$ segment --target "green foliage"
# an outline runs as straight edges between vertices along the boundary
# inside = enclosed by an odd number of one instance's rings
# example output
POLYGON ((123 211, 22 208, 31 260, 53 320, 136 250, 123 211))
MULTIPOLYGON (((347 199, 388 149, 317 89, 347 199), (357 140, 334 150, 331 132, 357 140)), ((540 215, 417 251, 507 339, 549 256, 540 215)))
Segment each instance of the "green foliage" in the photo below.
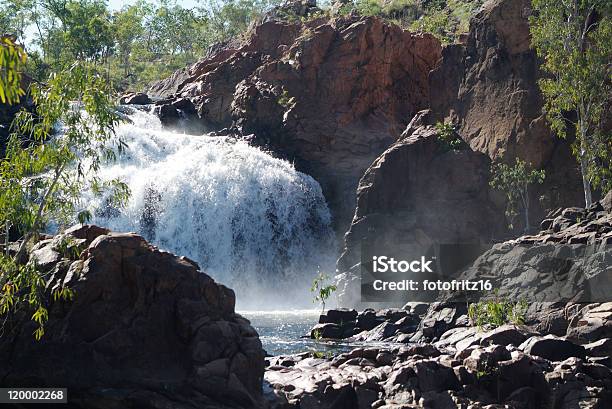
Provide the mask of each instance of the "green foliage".
POLYGON ((525 316, 528 306, 525 300, 517 302, 512 302, 506 299, 498 297, 496 293, 494 299, 481 301, 477 303, 470 304, 468 308, 468 316, 472 324, 482 328, 486 326, 495 328, 508 323, 519 325, 525 323, 525 316))
POLYGON ((444 44, 446 44, 454 42, 456 34, 457 22, 453 20, 448 10, 444 9, 436 9, 418 19, 411 24, 410 28, 414 31, 426 32, 432 34, 444 44))
POLYGON ((18 46, 14 42, 11 38, 2 36, 0 39, 0 101, 4 104, 14 104, 20 102, 20 97, 25 94, 21 86, 22 75, 22 71, 27 59, 24 51, 18 46))
POLYGON ((321 273, 320 272, 314 280, 310 290, 314 294, 313 299, 313 303, 321 302, 322 308, 322 313, 326 312, 325 311, 325 305, 331 294, 337 290, 336 285, 329 283, 330 279, 326 274, 321 273))
POLYGON ((602 132, 602 122, 609 111, 610 96, 612 92, 612 3, 608 0, 534 0, 531 21, 532 41, 539 55, 544 61, 542 67, 547 74, 539 83, 545 99, 545 109, 547 117, 554 131, 563 138, 572 133, 576 135, 573 150, 581 168, 586 206, 590 205, 592 201, 591 187, 599 188, 605 191, 612 189, 612 147, 611 134, 602 132))
POLYGON ((56 246, 56 250, 59 252, 62 257, 67 259, 74 260, 79 259, 84 249, 73 237, 66 235, 60 237, 60 239, 56 246))
POLYGON ((317 329, 313 330, 313 338, 316 340, 321 340, 322 338, 322 331, 320 329, 317 329))
MULTIPOLYGON (((102 162, 112 160, 125 148, 125 144, 114 136, 114 128, 119 121, 104 79, 86 63, 76 63, 64 72, 52 75, 46 84, 34 84, 30 91, 37 108, 35 115, 24 110, 20 111, 13 124, 14 132, 9 139, 5 157, 0 160, 0 225, 13 228, 22 235, 18 249, 13 256, 8 251, 0 257, 0 315, 27 309, 33 311, 32 320, 38 325, 34 335, 37 340, 44 335, 44 325, 48 318, 47 306, 50 298, 54 300, 69 300, 74 296, 69 288, 54 288, 48 294, 45 278, 34 263, 26 263, 25 252, 52 220, 62 223, 72 222, 79 208, 81 191, 90 187, 95 193, 108 195, 108 201, 120 206, 129 196, 129 188, 119 180, 103 181, 96 176, 102 162), (61 133, 56 132, 58 124, 62 129, 61 133)), ((66 240, 58 244, 59 251, 70 258, 77 258, 80 254, 79 246, 66 240)))
POLYGON ((354 10, 364 16, 377 16, 393 22, 406 29, 430 33, 437 37, 442 43, 451 43, 456 41, 461 34, 468 32, 470 19, 482 4, 484 0, 431 0, 427 1, 419 0, 357 0, 344 6, 339 11, 343 14, 348 14, 354 10))
POLYGON ((98 60, 109 54, 114 46, 114 40, 110 16, 106 8, 105 2, 100 0, 81 0, 79 1, 70 1, 66 2, 65 7, 58 16, 63 25, 63 41, 66 46, 77 59, 98 60))
POLYGON ((331 351, 324 352, 322 351, 311 351, 311 355, 313 358, 320 359, 325 359, 325 358, 329 359, 333 358, 333 352, 331 351))
POLYGON ((283 90, 281 94, 278 98, 278 104, 280 105, 287 110, 291 108, 294 105, 295 99, 289 95, 289 93, 285 90, 283 90))
POLYGON ((111 13, 105 0, 6 0, 0 3, 0 29, 15 34, 20 42, 26 42, 24 34, 28 33, 28 44, 33 45, 29 53, 32 60, 26 69, 33 78, 43 81, 50 73, 64 70, 76 60, 86 60, 96 65, 99 71, 104 71, 107 81, 111 82, 116 90, 124 90, 128 88, 144 88, 150 83, 170 75, 174 71, 190 64, 201 58, 214 43, 238 37, 247 30, 250 24, 261 17, 264 12, 281 0, 206 0, 191 8, 182 6, 175 0, 139 0, 111 13))
POLYGON ((545 177, 545 170, 530 170, 531 167, 517 157, 514 166, 503 164, 492 165, 492 177, 490 181, 491 187, 503 191, 506 197, 507 201, 506 215, 510 222, 510 228, 513 228, 513 221, 517 215, 519 207, 522 207, 525 219, 525 231, 529 231, 529 186, 534 183, 543 184, 545 177))
POLYGON ((442 147, 444 151, 458 150, 461 149, 464 144, 463 140, 458 136, 453 125, 439 122, 436 125, 436 129, 438 132, 438 140, 442 147))

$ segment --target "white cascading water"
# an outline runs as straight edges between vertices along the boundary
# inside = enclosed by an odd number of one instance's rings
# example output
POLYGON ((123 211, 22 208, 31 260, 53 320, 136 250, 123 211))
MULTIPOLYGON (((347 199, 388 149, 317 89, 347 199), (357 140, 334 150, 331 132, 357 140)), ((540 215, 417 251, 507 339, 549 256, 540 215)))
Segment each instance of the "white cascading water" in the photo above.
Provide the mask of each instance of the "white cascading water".
POLYGON ((319 268, 331 274, 334 263, 335 247, 330 222, 330 214, 318 183, 309 176, 295 170, 290 163, 276 158, 245 142, 218 136, 194 136, 170 132, 162 129, 159 119, 155 115, 137 110, 129 118, 134 122, 119 125, 117 133, 130 147, 117 161, 103 166, 99 176, 103 179, 121 178, 131 188, 131 198, 124 209, 110 209, 104 206, 105 200, 88 193, 83 194, 94 216, 92 222, 119 231, 135 231, 162 249, 186 256, 198 262, 202 270, 236 291, 238 307, 242 309, 287 308, 311 305, 308 287, 319 268))

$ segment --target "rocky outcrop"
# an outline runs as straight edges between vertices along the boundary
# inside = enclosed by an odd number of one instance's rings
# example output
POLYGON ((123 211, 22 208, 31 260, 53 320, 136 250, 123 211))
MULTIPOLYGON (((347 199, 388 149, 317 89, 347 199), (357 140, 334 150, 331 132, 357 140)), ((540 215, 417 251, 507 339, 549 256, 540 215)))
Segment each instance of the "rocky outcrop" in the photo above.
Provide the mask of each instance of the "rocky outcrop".
MULTIPOLYGON (((319 181, 333 213, 336 227, 340 234, 345 232, 354 210, 355 198, 354 194, 359 178, 376 157, 395 141, 416 112, 429 106, 428 74, 440 58, 441 48, 439 42, 431 35, 415 35, 376 18, 339 17, 334 19, 313 16, 302 23, 291 23, 270 15, 262 24, 255 26, 244 43, 222 47, 185 71, 175 74, 175 78, 156 85, 150 90, 151 95, 172 101, 178 98, 187 98, 193 102, 199 119, 206 129, 214 131, 229 126, 242 135, 252 134, 252 141, 296 163, 297 168, 310 174, 319 181)), ((307 1, 299 7, 310 7, 307 1)))
POLYGON ((531 10, 531 2, 527 0, 489 0, 472 20, 466 45, 452 45, 444 48, 441 64, 430 74, 431 96, 431 109, 448 121, 455 124, 460 135, 475 150, 486 153, 491 159, 512 162, 517 156, 538 168, 546 170, 546 182, 532 192, 532 206, 535 218, 542 218, 545 208, 575 206, 583 203, 580 178, 577 165, 570 152, 569 142, 556 138, 549 128, 542 109, 543 101, 537 82, 541 75, 538 58, 530 43, 530 30, 528 20, 531 10))
MULTIPOLYGON (((389 409, 422 407, 446 409, 457 408, 537 408, 552 407, 562 409, 581 407, 603 408, 612 404, 612 372, 610 367, 596 362, 585 355, 585 349, 568 341, 535 338, 526 342, 529 346, 524 347, 514 342, 497 341, 460 348, 456 342, 442 347, 429 344, 360 348, 332 357, 309 353, 269 358, 265 377, 271 388, 268 398, 272 408, 315 408, 319 409, 344 408, 380 408, 389 409), (537 347, 544 342, 548 343, 544 349, 537 347), (532 352, 544 352, 545 358, 532 352)), ((518 334, 522 334, 521 329, 512 329, 518 334)))
MULTIPOLYGON (((542 223, 543 230, 537 234, 524 236, 495 245, 457 275, 444 280, 454 279, 458 282, 487 280, 491 289, 484 291, 476 289, 440 292, 436 296, 443 301, 430 304, 408 303, 403 310, 389 309, 378 311, 367 309, 362 312, 347 310, 341 313, 332 311, 321 317, 320 323, 311 333, 312 338, 347 338, 358 341, 417 342, 438 342, 438 347, 458 342, 465 347, 474 344, 511 339, 517 346, 528 339, 511 328, 485 337, 479 336, 468 313, 467 304, 487 300, 498 306, 508 302, 522 304, 518 309, 521 319, 529 328, 529 335, 565 337, 573 342, 584 344, 612 337, 612 305, 609 301, 609 295, 612 291, 610 276, 612 269, 612 191, 604 199, 587 209, 571 208, 554 210, 542 223)), ((581 350, 568 345, 567 341, 549 337, 545 339, 533 339, 524 347, 540 356, 553 346, 562 350, 581 350)), ((433 281, 432 274, 428 274, 429 281, 433 281)), ((407 292, 412 298, 415 292, 407 292)))
POLYGON ((338 262, 338 271, 344 273, 340 280, 343 303, 350 305, 360 299, 359 286, 354 284, 363 272, 362 259, 380 256, 394 257, 398 260, 413 260, 428 255, 436 255, 441 262, 446 263, 440 274, 451 276, 465 267, 487 248, 489 242, 503 231, 503 217, 489 197, 489 160, 486 155, 472 150, 465 145, 455 149, 449 149, 440 138, 438 129, 430 124, 430 112, 421 112, 413 121, 399 139, 374 162, 361 179, 357 192, 357 207, 351 227, 345 237, 345 249, 338 262))
MULTIPOLYGON (((338 262, 341 287, 358 288, 356 277, 359 272, 363 243, 373 239, 376 243, 367 245, 375 256, 378 250, 401 249, 402 260, 427 254, 423 243, 446 241, 450 243, 482 241, 491 243, 504 237, 503 215, 504 199, 496 193, 489 195, 487 183, 489 160, 476 160, 478 151, 493 161, 513 161, 518 157, 546 171, 545 184, 530 188, 530 215, 537 220, 544 218, 547 210, 562 206, 575 206, 582 202, 581 182, 576 162, 571 155, 568 141, 557 139, 548 127, 542 110, 543 101, 537 82, 541 75, 537 55, 531 47, 528 19, 530 11, 530 1, 489 0, 472 20, 466 42, 444 47, 441 60, 429 75, 430 108, 426 124, 432 125, 440 121, 453 124, 456 132, 471 148, 470 161, 460 160, 450 155, 436 157, 418 154, 407 136, 416 133, 436 133, 431 129, 410 127, 398 142, 380 156, 364 175, 357 192, 357 207, 352 224, 346 235, 343 252, 338 262), (413 169, 409 179, 405 177, 407 169, 413 169)), ((479 250, 474 247, 468 251, 462 250, 456 254, 468 256, 468 262, 479 256, 479 250)), ((346 306, 350 306, 356 292, 345 291, 346 306)), ((515 223, 515 229, 524 228, 515 223)))
MULTIPOLYGON (((534 235, 522 236, 517 239, 494 245, 492 249, 486 252, 461 274, 459 279, 477 280, 486 277, 491 283, 493 287, 499 289, 499 295, 516 300, 523 298, 529 302, 552 302, 556 303, 579 302, 607 302, 612 291, 612 283, 609 278, 612 271, 612 213, 607 203, 612 195, 612 191, 603 201, 597 202, 588 209, 576 208, 558 209, 550 213, 541 224, 543 230, 534 235)), ((456 294, 452 296, 459 300, 462 296, 456 294)))
POLYGON ((40 270, 46 273, 48 290, 65 286, 71 288, 75 294, 74 301, 52 303, 49 308, 49 318, 43 338, 37 342, 32 335, 35 326, 25 312, 5 323, 0 341, 0 384, 15 386, 67 386, 72 407, 85 408, 116 407, 177 408, 256 408, 260 405, 264 355, 258 336, 248 321, 234 312, 235 297, 233 292, 200 271, 194 262, 157 250, 138 235, 114 233, 94 226, 82 226, 37 244, 31 255, 31 262, 36 262, 40 270))

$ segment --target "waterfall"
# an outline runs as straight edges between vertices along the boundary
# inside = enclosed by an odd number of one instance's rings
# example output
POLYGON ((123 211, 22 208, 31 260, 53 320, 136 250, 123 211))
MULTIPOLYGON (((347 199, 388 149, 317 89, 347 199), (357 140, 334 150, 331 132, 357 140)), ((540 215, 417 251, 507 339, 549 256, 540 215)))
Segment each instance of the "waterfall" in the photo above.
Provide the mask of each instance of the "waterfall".
POLYGON ((132 196, 123 209, 109 208, 106 200, 85 191, 83 198, 93 215, 93 223, 118 231, 133 231, 143 235, 146 239, 160 248, 195 260, 204 272, 235 290, 239 308, 284 308, 311 305, 307 288, 320 267, 331 275, 334 264, 335 249, 334 236, 330 227, 330 214, 318 183, 308 175, 296 171, 292 165, 240 140, 210 135, 193 136, 163 130, 157 116, 136 109, 130 116, 132 123, 120 124, 116 134, 128 144, 128 150, 114 162, 103 165, 99 175, 103 179, 121 178, 130 187, 132 196))

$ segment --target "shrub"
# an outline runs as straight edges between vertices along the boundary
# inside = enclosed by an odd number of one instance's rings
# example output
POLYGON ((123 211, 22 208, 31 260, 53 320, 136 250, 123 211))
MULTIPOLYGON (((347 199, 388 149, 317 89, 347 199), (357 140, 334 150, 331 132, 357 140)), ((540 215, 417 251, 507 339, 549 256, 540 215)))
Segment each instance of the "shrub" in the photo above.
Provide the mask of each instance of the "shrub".
POLYGON ((518 324, 524 324, 526 311, 528 306, 525 300, 517 302, 512 302, 504 298, 499 298, 496 293, 494 298, 490 300, 484 300, 477 303, 470 304, 468 308, 468 315, 472 323, 480 328, 487 326, 495 328, 508 323, 518 324))
POLYGON ((459 150, 464 143, 462 139, 458 136, 453 125, 444 123, 438 122, 435 127, 438 132, 438 140, 442 146, 445 151, 455 150, 459 150))

